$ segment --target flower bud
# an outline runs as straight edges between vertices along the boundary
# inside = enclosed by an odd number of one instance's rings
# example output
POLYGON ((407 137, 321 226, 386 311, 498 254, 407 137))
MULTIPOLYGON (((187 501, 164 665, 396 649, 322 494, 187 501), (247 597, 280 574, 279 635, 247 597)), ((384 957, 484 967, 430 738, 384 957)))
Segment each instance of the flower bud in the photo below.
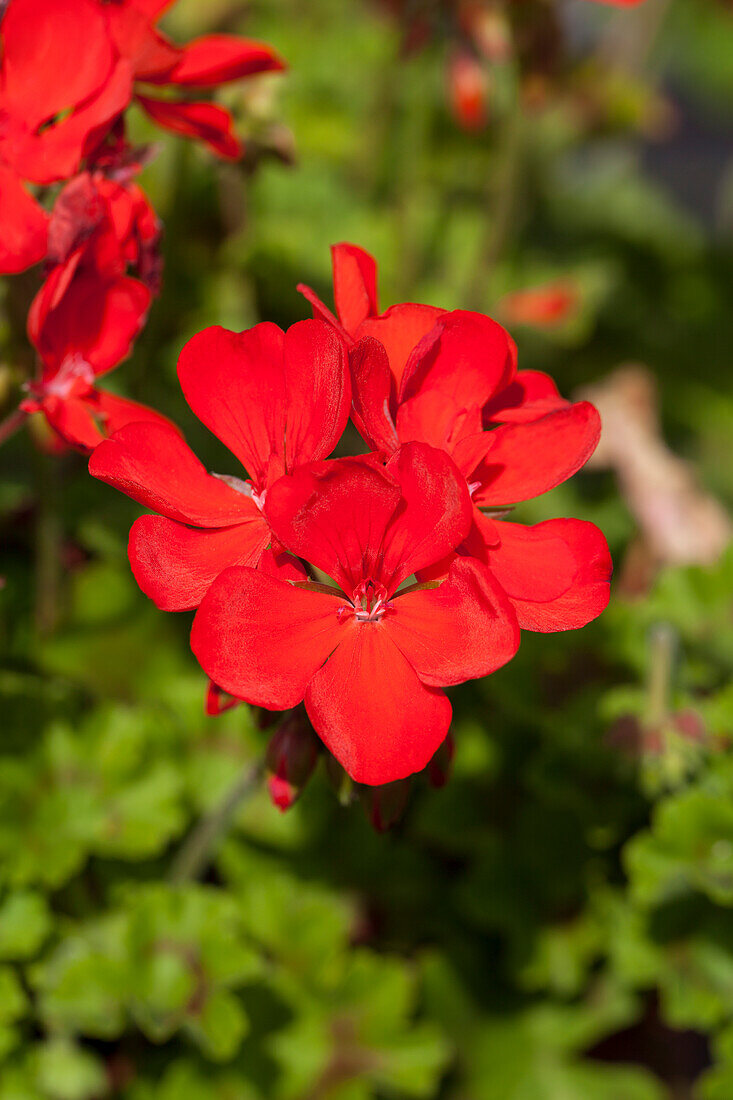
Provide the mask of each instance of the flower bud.
POLYGON ((368 818, 375 831, 382 833, 392 828, 401 817, 406 807, 410 788, 410 779, 404 779, 378 786, 364 786, 360 788, 360 795, 368 818))
POLYGON ((283 722, 271 737, 265 759, 268 776, 268 789, 273 803, 283 812, 290 808, 297 800, 311 775, 317 762, 319 742, 310 725, 302 708, 297 708, 283 722))
POLYGON ((452 735, 450 731, 426 767, 430 784, 435 788, 442 788, 447 783, 450 776, 455 747, 452 735))

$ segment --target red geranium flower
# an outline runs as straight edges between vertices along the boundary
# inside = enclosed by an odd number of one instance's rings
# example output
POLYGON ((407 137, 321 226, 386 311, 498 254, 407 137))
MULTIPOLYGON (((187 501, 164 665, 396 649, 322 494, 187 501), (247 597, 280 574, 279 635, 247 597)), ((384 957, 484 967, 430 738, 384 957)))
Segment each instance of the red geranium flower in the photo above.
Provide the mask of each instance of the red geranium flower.
POLYGON ((173 132, 202 140, 221 156, 235 160, 242 155, 242 146, 233 131, 233 121, 228 111, 213 103, 181 99, 158 99, 139 92, 137 84, 181 88, 210 88, 256 74, 283 70, 284 63, 270 46, 257 41, 221 34, 202 37, 182 47, 175 45, 154 26, 173 0, 100 0, 109 21, 111 36, 120 55, 131 64, 136 85, 135 94, 138 103, 155 122, 173 132))
POLYGON ((88 150, 131 100, 132 76, 129 63, 119 58, 110 39, 106 18, 97 0, 12 0, 1 19, 0 33, 0 272, 16 273, 39 261, 45 256, 48 216, 23 183, 50 184, 74 175, 88 150))
POLYGON ((338 585, 290 583, 246 567, 227 568, 212 584, 196 615, 190 642, 205 672, 227 692, 272 710, 292 708, 303 700, 317 734, 355 781, 372 785, 393 782, 425 767, 445 737, 451 720, 451 704, 439 688, 489 674, 507 662, 518 648, 519 630, 510 602, 484 566, 468 558, 455 560, 444 583, 398 590, 410 576, 448 554, 468 534, 472 504, 450 457, 419 442, 401 448, 383 468, 373 456, 313 464, 279 480, 269 491, 265 510, 274 533, 287 550, 311 563, 338 585))
MULTIPOLYGON (((130 565, 141 588, 163 611, 196 608, 216 576, 229 565, 257 565, 273 537, 262 507, 274 481, 306 462, 327 457, 339 439, 348 420, 350 389, 343 342, 328 326, 318 321, 303 321, 283 333, 275 324, 262 323, 240 335, 215 326, 195 335, 182 350, 177 371, 185 397, 194 413, 237 457, 249 473, 250 480, 208 473, 172 426, 132 423, 97 448, 90 459, 90 473, 160 514, 138 518, 131 531, 129 546, 130 565)), ((277 558, 266 566, 274 572, 283 564, 277 558)))
MULTIPOLYGON (((588 401, 571 404, 560 397, 551 379, 540 372, 517 371, 515 343, 500 325, 481 314, 464 311, 448 312, 410 302, 378 314, 375 263, 371 256, 350 244, 333 248, 336 319, 308 288, 301 287, 319 315, 329 319, 351 344, 350 359, 353 393, 353 421, 369 446, 390 454, 407 441, 422 440, 449 453, 465 478, 473 503, 473 528, 459 551, 487 562, 510 596, 523 628, 550 631, 580 627, 602 612, 608 601, 611 563, 604 537, 593 524, 575 520, 555 520, 529 528, 496 520, 512 505, 544 493, 572 476, 590 457, 599 439, 601 419, 588 401)), ((449 567, 447 561, 439 564, 436 576, 449 567)))
POLYGON ((36 348, 43 368, 39 379, 28 386, 32 396, 20 406, 27 412, 42 411, 57 433, 72 446, 90 450, 108 434, 132 420, 164 420, 150 409, 96 388, 95 379, 113 369, 129 354, 133 342, 145 322, 151 299, 151 288, 157 288, 159 223, 143 191, 132 181, 117 181, 98 172, 80 174, 61 191, 50 217, 48 233, 49 275, 34 300, 28 318, 28 335, 36 348), (134 270, 141 278, 127 274, 128 268, 134 270))

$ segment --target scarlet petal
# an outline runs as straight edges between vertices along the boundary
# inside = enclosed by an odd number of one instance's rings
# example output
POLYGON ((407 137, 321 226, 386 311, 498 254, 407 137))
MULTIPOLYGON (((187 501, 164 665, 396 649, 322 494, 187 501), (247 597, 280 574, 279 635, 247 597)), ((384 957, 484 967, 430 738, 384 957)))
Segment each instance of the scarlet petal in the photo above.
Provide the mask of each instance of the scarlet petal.
POLYGON ((244 77, 265 72, 283 70, 284 63, 270 46, 253 40, 226 35, 209 35, 196 40, 184 46, 181 58, 163 82, 192 87, 212 87, 244 77))
POLYGON ((326 746, 356 782, 377 785, 401 779, 425 767, 447 734, 452 714, 451 705, 442 692, 424 685, 381 623, 358 623, 351 619, 347 635, 323 667, 313 677, 305 694, 306 709, 314 727, 326 746))
POLYGON ((361 436, 372 449, 391 454, 400 446, 397 434, 390 412, 390 398, 393 385, 386 351, 378 341, 371 337, 364 337, 349 351, 349 365, 351 374, 353 403, 352 418, 361 436))
POLYGON ((0 165, 0 274, 16 274, 39 262, 46 254, 48 230, 48 215, 33 197, 29 194, 13 171, 0 165))
POLYGON ((270 538, 269 527, 252 502, 252 515, 242 524, 214 530, 195 529, 159 516, 144 516, 135 521, 131 529, 128 550, 133 573, 142 591, 163 611, 181 611, 197 607, 217 576, 230 566, 256 566, 263 550, 270 538))
MULTIPOLYGON (((396 420, 399 438, 403 442, 418 440, 440 449, 445 449, 454 456, 458 444, 465 438, 481 431, 482 422, 480 406, 469 408, 457 406, 438 389, 427 388, 426 391, 403 403, 398 407, 396 420)), ((486 451, 485 440, 482 446, 482 454, 486 451)))
POLYGON ((152 99, 148 97, 137 94, 136 98, 144 110, 156 123, 173 132, 191 138, 201 140, 215 152, 226 159, 238 160, 242 153, 242 145, 234 133, 232 116, 224 108, 212 103, 152 99))
POLYGON ((322 664, 338 645, 345 628, 336 615, 345 602, 338 597, 297 587, 251 568, 235 567, 224 571, 210 587, 196 615, 191 635, 191 646, 204 671, 225 690, 252 703, 274 710, 289 709, 302 700, 309 682, 322 664))
POLYGON ((483 314, 458 310, 443 315, 436 324, 434 332, 416 347, 406 365, 399 400, 418 399, 420 395, 437 389, 457 410, 482 408, 493 394, 507 385, 513 373, 513 349, 509 335, 499 324, 483 314))
POLYGON ((445 312, 435 307, 412 303, 404 303, 393 306, 380 316, 366 318, 353 334, 357 340, 364 336, 372 336, 383 344, 387 353, 397 392, 399 391, 406 364, 412 350, 425 335, 430 332, 436 322, 445 312))
POLYGON ((274 533, 291 552, 315 565, 338 583, 349 595, 365 577, 378 578, 384 534, 400 500, 400 488, 395 478, 366 458, 345 458, 302 467, 276 482, 268 492, 265 511, 274 533))
POLYGON ((207 528, 214 528, 239 524, 251 514, 252 501, 220 479, 209 474, 174 427, 162 424, 148 423, 132 423, 98 446, 90 460, 90 473, 145 506, 171 519, 207 528))
POLYGON ((510 598, 522 628, 542 632, 550 632, 582 627, 600 614, 608 604, 612 564, 605 538, 598 528, 588 522, 572 519, 556 519, 528 527, 503 521, 497 524, 500 531, 501 545, 489 551, 489 567, 510 598))
POLYGON ((5 13, 2 24, 4 105, 12 111, 22 109, 25 123, 29 131, 35 131, 40 124, 75 106, 96 93, 109 76, 113 61, 112 47, 100 5, 90 0, 13 0, 5 13))
POLYGON ((107 436, 128 424, 146 421, 173 427, 163 416, 145 405, 94 388, 80 397, 61 398, 51 395, 43 400, 42 409, 49 423, 65 442, 79 450, 90 452, 102 442, 107 436))
POLYGON ((347 423, 350 401, 350 385, 343 342, 324 322, 306 320, 291 327, 286 334, 273 324, 262 323, 239 335, 219 327, 208 328, 191 339, 183 349, 178 364, 179 379, 191 409, 242 462, 261 488, 288 468, 324 457, 332 450, 347 423))
POLYGON ((466 485, 452 460, 446 453, 421 443, 411 443, 403 446, 388 462, 387 470, 399 480, 402 499, 385 532, 381 569, 381 579, 388 591, 394 591, 407 577, 443 558, 465 538, 471 528, 473 509, 466 485))
POLYGON ((571 403, 561 397, 551 377, 543 372, 527 370, 518 372, 510 384, 495 395, 483 409, 484 423, 523 423, 541 418, 551 412, 569 407, 571 403))
POLYGON ((186 399, 193 412, 240 460, 258 484, 265 485, 270 457, 278 439, 284 438, 284 356, 284 333, 275 325, 265 321, 242 333, 235 333, 218 326, 207 328, 190 339, 181 352, 178 363, 178 377, 186 399))
POLYGON ((474 495, 474 502, 481 506, 501 505, 529 499, 546 492, 569 478, 586 463, 597 445, 601 429, 599 413, 589 402, 579 402, 529 423, 503 426, 488 434, 490 445, 485 458, 474 471, 482 486, 474 495))
MULTIPOLYGON (((78 169, 80 162, 96 145, 115 119, 129 104, 132 94, 132 71, 128 61, 120 60, 98 92, 66 116, 39 132, 29 131, 25 140, 18 145, 14 152, 13 163, 18 172, 26 178, 40 184, 48 184, 69 177, 78 169)), ((81 38, 85 38, 84 32, 79 32, 81 38)))
POLYGON ((348 420, 351 403, 351 387, 344 342, 330 327, 318 320, 306 320, 291 326, 285 334, 284 347, 283 403, 285 415, 285 469, 290 470, 301 464, 326 458, 332 451, 342 434, 348 420))
POLYGON ((375 316, 378 312, 377 285, 377 265, 373 257, 366 251, 352 244, 340 243, 331 248, 334 286, 334 298, 337 312, 342 323, 349 332, 354 332, 366 318, 375 316))
POLYGON ((93 406, 94 414, 100 421, 107 436, 111 435, 132 423, 138 423, 145 422, 165 425, 180 434, 177 427, 155 410, 143 404, 100 389, 95 389, 90 402, 93 406))
POLYGON ((82 451, 90 452, 102 442, 104 438, 88 401, 83 398, 73 398, 64 399, 54 396, 49 396, 42 401, 41 408, 49 424, 68 445, 82 451))
POLYGON ((100 375, 117 366, 130 352, 132 344, 145 322, 152 294, 139 280, 125 276, 106 284, 91 270, 82 272, 72 279, 55 308, 50 308, 46 288, 42 287, 32 305, 29 317, 29 336, 42 358, 46 373, 52 373, 70 358, 77 358, 89 363, 95 374, 100 375))
POLYGON ((393 611, 387 613, 383 621, 384 626, 423 682, 435 686, 456 684, 492 673, 513 657, 519 645, 520 633, 513 608, 501 586, 495 582, 485 567, 467 558, 457 558, 451 567, 447 580, 437 588, 408 591, 393 599, 393 611))

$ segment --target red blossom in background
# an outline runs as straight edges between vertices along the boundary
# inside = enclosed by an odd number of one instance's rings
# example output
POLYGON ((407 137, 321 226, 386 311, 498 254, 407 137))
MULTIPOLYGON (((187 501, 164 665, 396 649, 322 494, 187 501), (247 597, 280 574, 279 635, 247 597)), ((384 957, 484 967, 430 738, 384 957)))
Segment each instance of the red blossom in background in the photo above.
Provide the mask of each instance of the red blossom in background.
POLYGON ((195 615, 191 646, 207 674, 228 692, 269 709, 289 709, 303 700, 316 732, 354 780, 371 786, 395 781, 425 767, 445 737, 451 720, 451 705, 439 688, 491 673, 512 658, 520 638, 512 606, 485 567, 470 559, 456 560, 443 584, 399 590, 408 577, 448 554, 466 536, 471 524, 471 501, 450 457, 418 442, 401 448, 383 468, 374 457, 340 459, 304 467, 274 484, 268 495, 266 513, 276 538, 289 552, 308 561, 336 584, 292 583, 247 567, 228 568, 213 583, 195 615))
MULTIPOLYGON (((90 472, 159 514, 138 519, 131 530, 129 550, 132 569, 141 588, 162 610, 183 610, 197 607, 213 580, 229 565, 260 566, 266 571, 302 580, 304 575, 296 560, 275 551, 260 562, 272 538, 264 506, 272 484, 285 473, 330 454, 348 421, 350 388, 343 341, 320 321, 303 321, 285 332, 267 322, 239 334, 215 326, 190 339, 179 358, 178 373, 183 392, 193 412, 228 447, 249 473, 249 480, 208 473, 173 426, 132 423, 98 446, 90 461, 90 472)), ((230 688, 213 675, 215 681, 229 692, 230 688)))
POLYGON ((0 22, 1 57, 0 88, 0 272, 17 273, 45 258, 47 242, 48 215, 27 189, 24 182, 46 185, 70 178, 79 168, 84 158, 129 103, 132 89, 132 73, 129 63, 118 55, 110 39, 104 9, 96 0, 11 0, 0 22))
POLYGON ((242 144, 233 131, 233 120, 228 110, 207 101, 152 97, 149 93, 154 88, 172 88, 177 90, 208 89, 257 74, 284 70, 284 62, 270 46, 260 42, 222 34, 201 37, 184 46, 176 45, 157 29, 156 23, 173 0, 99 0, 108 20, 110 35, 119 56, 127 61, 132 69, 135 99, 155 123, 177 134, 201 140, 220 156, 236 160, 242 155, 242 144), (140 90, 140 85, 151 87, 144 93, 140 90))
MULTIPOLYGON (((357 246, 345 244, 333 248, 334 292, 338 320, 309 288, 301 287, 317 315, 328 318, 351 344, 350 357, 355 423, 369 447, 389 453, 410 440, 421 440, 450 454, 464 477, 473 503, 473 527, 458 552, 488 564, 512 601, 523 629, 550 631, 580 627, 598 615, 608 603, 611 563, 604 537, 592 524, 577 520, 554 520, 528 528, 500 518, 513 505, 546 492, 571 477, 590 458, 600 436, 600 418, 590 402, 570 403, 561 398, 551 378, 538 372, 517 371, 515 344, 501 326, 486 316, 465 311, 446 312, 411 302, 378 313, 375 261, 357 246)), ((451 563, 448 559, 423 576, 443 576, 451 563)))
POLYGON ((158 245, 161 225, 141 188, 131 180, 118 181, 97 172, 80 174, 60 192, 49 219, 47 253, 47 277, 32 304, 28 320, 28 335, 37 352, 41 366, 40 377, 27 385, 31 395, 20 407, 28 412, 43 411, 49 423, 66 443, 83 450, 92 450, 106 435, 133 420, 165 420, 152 410, 97 388, 96 379, 119 365, 129 355, 134 340, 143 327, 159 276, 158 245))

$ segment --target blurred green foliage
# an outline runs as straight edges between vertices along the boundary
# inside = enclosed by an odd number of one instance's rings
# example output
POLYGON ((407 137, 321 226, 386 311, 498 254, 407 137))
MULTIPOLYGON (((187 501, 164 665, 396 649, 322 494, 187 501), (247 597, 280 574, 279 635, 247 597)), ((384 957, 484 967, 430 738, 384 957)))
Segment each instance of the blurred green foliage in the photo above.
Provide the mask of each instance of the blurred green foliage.
MULTIPOLYGON (((203 716, 204 679, 187 647, 189 616, 163 616, 139 593, 128 570, 125 538, 136 507, 88 476, 80 455, 43 456, 26 433, 0 452, 1 591, 0 596, 0 1100, 402 1100, 729 1100, 733 1093, 733 552, 713 566, 664 567, 641 597, 618 593, 599 622, 569 635, 525 635, 518 657, 494 677, 455 692, 455 774, 441 791, 416 780, 404 818, 389 835, 373 834, 358 805, 341 807, 320 770, 296 807, 281 817, 260 788, 240 805, 203 884, 172 881, 172 859, 197 822, 220 803, 267 742, 245 707, 211 720, 203 716), (674 643, 667 716, 693 711, 702 736, 651 727, 650 696, 660 624, 674 643)), ((408 299, 493 311, 509 291, 567 277, 579 287, 579 307, 565 323, 548 329, 516 328, 521 365, 551 371, 565 392, 597 380, 622 360, 643 361, 657 376, 665 438, 694 465, 704 485, 730 503, 733 493, 732 162, 715 161, 733 116, 733 15, 715 0, 651 0, 635 11, 615 12, 578 1, 562 9, 579 43, 536 107, 516 108, 519 73, 509 60, 494 66, 488 127, 464 134, 448 114, 444 85, 445 42, 439 35, 413 55, 402 54, 399 22, 368 0, 181 1, 167 18, 180 37, 221 26, 270 40, 289 60, 290 75, 225 93, 251 146, 245 169, 219 165, 184 142, 166 141, 142 178, 165 222, 166 284, 134 356, 111 383, 177 418, 210 468, 228 470, 224 453, 187 412, 174 380, 176 355, 189 334, 213 322, 241 329, 265 317, 286 325, 308 313, 294 286, 304 280, 329 299, 329 243, 347 238, 379 257, 384 303, 408 299)), ((595 471, 520 509, 524 521, 571 514, 600 523, 620 565, 635 537, 636 521, 611 475, 595 471)), ((9 356, 17 343, 8 293, 3 333, 9 356)))

